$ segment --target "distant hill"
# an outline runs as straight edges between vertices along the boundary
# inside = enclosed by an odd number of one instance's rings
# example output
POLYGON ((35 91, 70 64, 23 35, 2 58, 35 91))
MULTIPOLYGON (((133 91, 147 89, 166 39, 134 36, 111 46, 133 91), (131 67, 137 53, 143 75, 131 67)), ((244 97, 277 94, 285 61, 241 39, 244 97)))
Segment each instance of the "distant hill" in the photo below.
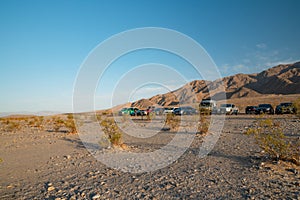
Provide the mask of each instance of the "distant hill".
POLYGON ((145 108, 150 105, 172 106, 176 105, 180 102, 184 104, 196 103, 201 101, 201 99, 210 97, 222 101, 221 94, 222 81, 225 88, 225 94, 227 99, 247 97, 256 97, 268 94, 280 94, 284 95, 295 94, 300 94, 300 62, 296 62, 298 63, 279 65, 256 74, 238 74, 213 81, 197 80, 190 82, 178 89, 168 93, 156 95, 148 99, 142 99, 132 103, 131 106, 142 108, 145 108))
POLYGON ((15 118, 20 117, 24 117, 41 116, 45 116, 61 114, 60 112, 50 111, 31 112, 24 111, 22 112, 0 112, 0 117, 13 117, 15 118))

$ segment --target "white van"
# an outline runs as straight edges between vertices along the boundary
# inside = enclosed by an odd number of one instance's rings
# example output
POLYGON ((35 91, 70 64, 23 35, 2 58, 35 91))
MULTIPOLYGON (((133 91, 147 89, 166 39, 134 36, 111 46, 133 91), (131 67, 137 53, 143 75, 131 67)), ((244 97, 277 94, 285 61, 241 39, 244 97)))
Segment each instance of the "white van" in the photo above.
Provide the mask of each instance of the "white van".
POLYGON ((214 100, 208 99, 204 99, 200 102, 199 107, 200 113, 202 113, 211 114, 215 109, 216 111, 217 102, 214 100))

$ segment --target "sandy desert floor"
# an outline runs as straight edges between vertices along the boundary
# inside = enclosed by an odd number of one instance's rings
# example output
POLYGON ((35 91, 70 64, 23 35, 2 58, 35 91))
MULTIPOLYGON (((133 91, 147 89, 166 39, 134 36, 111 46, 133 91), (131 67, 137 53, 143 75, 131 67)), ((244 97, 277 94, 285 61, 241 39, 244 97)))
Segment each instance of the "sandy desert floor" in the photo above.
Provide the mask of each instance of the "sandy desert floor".
MULTIPOLYGON (((201 133, 195 137, 191 145, 180 158, 168 166, 152 172, 136 173, 125 172, 113 169, 96 160, 87 150, 79 138, 77 134, 69 134, 63 131, 42 130, 25 126, 15 131, 4 130, 2 121, 0 133, 0 199, 131 199, 300 199, 300 180, 299 167, 291 163, 280 161, 269 161, 255 142, 253 137, 243 134, 247 127, 255 126, 257 115, 239 115, 237 116, 227 116, 221 136, 211 152, 205 158, 199 159, 198 151, 204 137, 201 133)), ((168 141, 168 137, 175 133, 171 131, 160 131, 153 140, 142 140, 124 139, 130 150, 151 151, 163 146, 162 140, 168 141)), ((300 120, 292 115, 269 116, 284 126, 285 133, 294 140, 300 140, 300 120)))

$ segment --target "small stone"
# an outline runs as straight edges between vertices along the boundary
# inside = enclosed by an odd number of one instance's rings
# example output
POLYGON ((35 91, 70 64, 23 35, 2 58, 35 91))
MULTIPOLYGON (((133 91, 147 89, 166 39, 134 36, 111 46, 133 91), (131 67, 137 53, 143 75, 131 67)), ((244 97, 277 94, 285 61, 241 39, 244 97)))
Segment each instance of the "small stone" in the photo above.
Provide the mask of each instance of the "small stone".
POLYGON ((65 158, 69 160, 71 157, 70 155, 66 155, 65 158))
POLYGON ((55 190, 55 187, 51 186, 50 187, 49 186, 47 190, 48 192, 51 191, 55 190))
POLYGON ((106 183, 102 181, 100 184, 101 185, 105 185, 106 183))
POLYGON ((100 199, 100 195, 98 194, 97 194, 93 196, 92 199, 100 199))
POLYGON ((72 196, 71 196, 69 200, 76 200, 76 196, 74 195, 72 196))
POLYGON ((172 185, 168 184, 167 183, 166 189, 168 190, 172 188, 172 185))
POLYGON ((83 197, 87 196, 86 195, 85 192, 82 192, 80 196, 83 197))

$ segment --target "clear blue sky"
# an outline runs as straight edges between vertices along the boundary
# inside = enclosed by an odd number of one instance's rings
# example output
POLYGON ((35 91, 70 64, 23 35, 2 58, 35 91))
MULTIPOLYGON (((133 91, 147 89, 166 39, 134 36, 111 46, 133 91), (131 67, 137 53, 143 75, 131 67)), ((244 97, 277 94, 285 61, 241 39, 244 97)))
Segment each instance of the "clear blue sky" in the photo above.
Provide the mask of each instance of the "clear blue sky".
MULTIPOLYGON (((51 0, 47 1, 20 0, 0 0, 0 94, 0 112, 31 111, 71 111, 73 85, 80 66, 91 50, 101 42, 113 35, 129 29, 145 27, 160 27, 172 29, 187 35, 201 44, 210 55, 218 67, 223 77, 237 73, 252 73, 257 72, 280 63, 287 63, 300 60, 300 0, 272 0, 218 1, 214 0, 200 1, 142 0, 114 1, 110 0, 84 1, 51 0)), ((115 63, 115 71, 109 72, 104 80, 112 82, 117 78, 118 67, 127 63, 127 70, 145 62, 160 61, 152 59, 151 55, 159 53, 150 51, 145 54, 136 53, 135 58, 139 58, 139 62, 126 62, 122 63, 122 59, 115 63)), ((108 95, 111 90, 108 86, 107 91, 98 91, 97 108, 109 107, 108 103, 100 99, 108 95)), ((186 74, 191 80, 199 77, 193 77, 192 72, 186 70, 186 74)), ((170 87, 174 89, 182 83, 173 83, 170 79, 170 87)), ((177 68, 185 66, 184 61, 177 61, 177 68)), ((143 96, 148 97, 155 93, 148 93, 143 96)), ((135 98, 143 97, 141 90, 139 95, 135 98)), ((161 56, 162 60, 169 56, 161 56)), ((146 75, 141 73, 141 77, 146 75)))

